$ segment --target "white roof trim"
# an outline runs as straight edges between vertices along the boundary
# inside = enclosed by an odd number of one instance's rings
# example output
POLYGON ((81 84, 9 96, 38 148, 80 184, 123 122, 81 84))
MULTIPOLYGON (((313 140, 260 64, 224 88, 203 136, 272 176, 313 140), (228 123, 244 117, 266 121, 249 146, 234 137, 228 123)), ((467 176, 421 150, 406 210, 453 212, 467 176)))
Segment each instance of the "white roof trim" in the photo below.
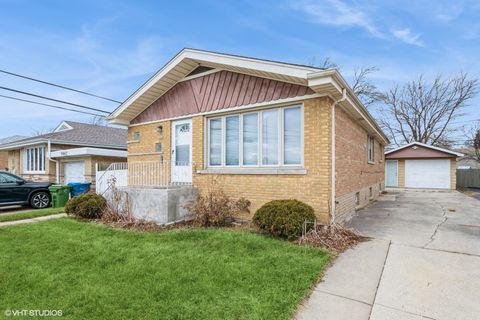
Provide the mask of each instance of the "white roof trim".
POLYGON ((13 150, 18 149, 29 146, 41 144, 46 144, 50 140, 51 144, 58 144, 67 145, 78 146, 93 147, 91 146, 102 148, 107 148, 124 150, 128 149, 126 145, 109 145, 89 143, 73 141, 55 139, 39 138, 38 139, 34 139, 21 142, 14 142, 0 146, 0 150, 13 150))
POLYGON ((51 152, 51 157, 54 158, 72 157, 87 156, 99 156, 118 157, 127 158, 128 151, 97 148, 92 148, 86 147, 84 148, 76 148, 64 150, 60 150, 51 152))
POLYGON ((62 121, 54 130, 53 132, 61 132, 71 130, 73 129, 73 127, 69 125, 66 121, 62 121), (62 129, 63 126, 67 127, 67 129, 62 129))
POLYGON ((385 155, 404 149, 414 145, 418 145, 423 147, 428 148, 446 153, 458 156, 458 157, 462 157, 465 155, 464 154, 456 152, 446 149, 430 145, 418 142, 411 142, 411 143, 399 147, 386 152, 385 151, 385 155))

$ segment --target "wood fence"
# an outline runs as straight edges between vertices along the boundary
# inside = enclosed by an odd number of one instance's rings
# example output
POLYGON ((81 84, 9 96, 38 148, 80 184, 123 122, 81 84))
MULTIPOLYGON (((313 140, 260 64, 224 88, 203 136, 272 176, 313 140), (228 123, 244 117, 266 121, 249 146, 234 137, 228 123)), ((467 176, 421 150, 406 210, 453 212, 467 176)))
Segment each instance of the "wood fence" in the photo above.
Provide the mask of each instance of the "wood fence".
POLYGON ((480 169, 457 169, 457 187, 465 187, 476 188, 480 188, 480 169))

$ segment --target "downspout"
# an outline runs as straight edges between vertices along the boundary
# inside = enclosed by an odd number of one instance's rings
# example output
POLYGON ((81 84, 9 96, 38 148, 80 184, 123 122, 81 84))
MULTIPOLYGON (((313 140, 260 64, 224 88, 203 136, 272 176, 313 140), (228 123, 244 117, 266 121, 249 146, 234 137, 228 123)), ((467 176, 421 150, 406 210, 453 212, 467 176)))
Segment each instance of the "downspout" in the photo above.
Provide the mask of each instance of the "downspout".
POLYGON ((346 94, 347 92, 345 88, 342 88, 342 96, 339 100, 335 101, 332 105, 331 128, 331 147, 332 151, 331 162, 331 207, 330 224, 335 223, 336 207, 336 153, 336 126, 335 128, 336 122, 336 108, 337 104, 346 100, 347 96, 346 94))
POLYGON ((48 139, 47 146, 47 156, 48 160, 54 162, 56 166, 56 184, 59 184, 59 164, 58 160, 55 160, 51 158, 51 144, 50 139, 48 139))

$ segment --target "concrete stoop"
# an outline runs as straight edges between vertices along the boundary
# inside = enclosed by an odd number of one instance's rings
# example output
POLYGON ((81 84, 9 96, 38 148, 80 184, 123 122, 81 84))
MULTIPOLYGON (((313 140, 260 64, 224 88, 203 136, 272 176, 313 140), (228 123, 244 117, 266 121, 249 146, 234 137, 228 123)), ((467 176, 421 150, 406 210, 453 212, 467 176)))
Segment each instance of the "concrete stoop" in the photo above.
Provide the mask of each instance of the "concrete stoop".
MULTIPOLYGON (((189 219, 187 207, 186 206, 197 198, 198 190, 192 186, 176 186, 178 187, 160 188, 134 187, 119 187, 118 190, 124 194, 121 199, 123 205, 128 205, 133 216, 138 219, 155 222, 162 225, 189 219)), ((108 201, 111 197, 108 193, 105 195, 108 201)))

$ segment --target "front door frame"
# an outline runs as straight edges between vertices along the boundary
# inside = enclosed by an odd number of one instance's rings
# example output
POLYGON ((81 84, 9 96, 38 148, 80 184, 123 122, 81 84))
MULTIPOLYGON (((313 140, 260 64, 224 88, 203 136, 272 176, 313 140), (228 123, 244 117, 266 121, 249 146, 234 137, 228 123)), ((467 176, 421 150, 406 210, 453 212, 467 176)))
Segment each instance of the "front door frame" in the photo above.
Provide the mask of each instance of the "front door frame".
POLYGON ((183 183, 188 184, 192 183, 192 147, 193 133, 192 118, 172 121, 171 130, 171 181, 173 184, 178 183, 183 183), (176 156, 175 152, 176 146, 176 126, 183 124, 189 124, 190 128, 190 141, 189 160, 189 164, 182 166, 178 166, 176 163, 176 156))

